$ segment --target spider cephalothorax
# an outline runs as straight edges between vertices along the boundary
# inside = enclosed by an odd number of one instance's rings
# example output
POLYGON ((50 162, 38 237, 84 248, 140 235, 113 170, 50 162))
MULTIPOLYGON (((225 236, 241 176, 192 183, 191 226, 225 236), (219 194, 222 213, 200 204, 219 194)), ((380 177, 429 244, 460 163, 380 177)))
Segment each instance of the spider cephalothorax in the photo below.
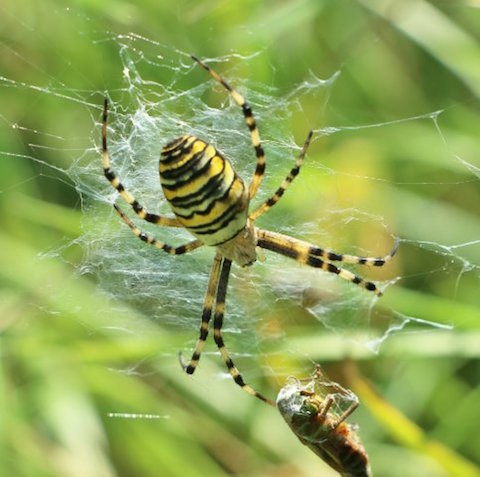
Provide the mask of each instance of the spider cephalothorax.
POLYGON ((233 379, 247 392, 270 404, 274 404, 244 382, 228 353, 221 334, 224 314, 227 285, 232 261, 241 266, 251 265, 256 259, 256 248, 260 247, 294 259, 301 263, 333 273, 376 294, 382 295, 376 285, 347 270, 338 267, 331 262, 340 262, 381 267, 392 258, 396 251, 398 242, 386 257, 371 258, 337 253, 282 234, 260 229, 254 226, 254 221, 277 203, 299 172, 312 137, 312 130, 308 135, 296 162, 280 186, 272 196, 252 211, 249 206, 261 183, 265 170, 265 155, 252 111, 245 99, 204 62, 193 56, 191 57, 226 89, 234 101, 242 110, 256 156, 256 168, 248 187, 234 169, 232 165, 214 146, 194 136, 187 134, 170 141, 162 150, 159 165, 160 180, 164 194, 176 217, 167 217, 148 212, 123 185, 111 168, 107 145, 107 99, 104 104, 102 136, 103 148, 103 170, 107 179, 140 218, 160 226, 173 227, 184 227, 197 238, 193 241, 177 247, 171 246, 143 232, 114 204, 115 209, 137 237, 145 242, 173 255, 184 254, 204 245, 215 247, 216 251, 205 298, 199 338, 189 364, 184 363, 180 354, 181 367, 191 375, 197 366, 207 337, 211 318, 214 313, 214 339, 233 379))

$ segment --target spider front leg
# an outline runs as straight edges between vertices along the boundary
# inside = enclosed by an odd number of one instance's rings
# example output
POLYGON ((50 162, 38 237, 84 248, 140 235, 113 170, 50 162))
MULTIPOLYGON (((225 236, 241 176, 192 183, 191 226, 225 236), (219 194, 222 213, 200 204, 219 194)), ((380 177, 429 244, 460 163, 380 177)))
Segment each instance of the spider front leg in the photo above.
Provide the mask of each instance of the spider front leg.
POLYGON ((214 321, 214 339, 220 351, 222 358, 226 365, 230 374, 234 380, 236 384, 240 386, 244 391, 270 405, 275 407, 275 403, 256 391, 250 386, 244 382, 243 378, 239 372, 229 354, 222 337, 221 330, 223 323, 225 308, 225 302, 229 276, 232 261, 224 258, 217 293, 214 321))
POLYGON ((191 55, 192 59, 205 69, 212 77, 216 81, 222 85, 228 92, 237 105, 241 107, 243 112, 246 124, 250 132, 251 141, 255 151, 257 160, 256 168, 252 179, 249 186, 249 198, 252 199, 255 195, 262 181, 265 171, 266 164, 264 151, 262 147, 259 132, 250 106, 242 96, 230 86, 230 84, 226 81, 217 73, 206 64, 195 56, 191 55))
POLYGON ((299 173, 314 131, 310 130, 300 153, 294 165, 287 176, 283 181, 281 185, 274 194, 249 215, 250 220, 254 221, 255 220, 266 212, 276 204, 299 173))
POLYGON ((102 131, 102 162, 104 174, 107 179, 123 198, 133 209, 140 218, 147 221, 161 226, 178 227, 183 227, 176 218, 172 218, 163 216, 148 212, 123 185, 118 178, 115 173, 111 168, 107 144, 107 128, 108 106, 108 101, 105 97, 104 103, 102 131))

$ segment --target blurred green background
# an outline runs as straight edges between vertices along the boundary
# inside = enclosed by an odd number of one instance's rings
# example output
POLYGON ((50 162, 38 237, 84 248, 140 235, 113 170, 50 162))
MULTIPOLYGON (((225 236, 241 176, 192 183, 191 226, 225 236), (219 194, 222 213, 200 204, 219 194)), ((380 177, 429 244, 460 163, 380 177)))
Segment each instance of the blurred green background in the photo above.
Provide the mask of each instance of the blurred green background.
MULTIPOLYGON (((0 474, 8 476, 331 476, 336 475, 293 436, 276 411, 247 396, 226 379, 217 379, 224 368, 218 355, 205 356, 193 380, 181 373, 175 352, 193 345, 199 323, 171 327, 150 313, 148 304, 102 293, 95 274, 78 274, 85 259, 85 242, 76 238, 102 232, 88 229, 93 196, 77 189, 66 173, 85 148, 92 152, 99 139, 98 121, 103 93, 125 88, 118 42, 108 39, 131 32, 176 49, 206 58, 230 54, 236 76, 253 90, 266 86, 280 99, 304 82, 341 73, 323 97, 304 98, 300 108, 292 107, 291 120, 268 130, 268 105, 264 105, 259 126, 271 142, 286 131, 301 145, 309 126, 319 131, 304 172, 264 225, 280 227, 285 218, 304 238, 315 239, 315 218, 326 228, 327 246, 350 252, 386 253, 394 235, 402 238, 400 253, 386 270, 358 271, 374 280, 393 280, 378 306, 385 310, 355 333, 406 327, 386 338, 378 354, 351 340, 349 327, 330 333, 304 305, 268 294, 256 339, 261 349, 237 360, 247 379, 266 395, 274 396, 289 373, 305 378, 319 362, 330 377, 357 392, 363 405, 354 415, 377 477, 480 476, 480 3, 476 1, 255 1, 103 1, 41 2, 4 0, 0 6, 0 351, 0 474), (408 316, 454 328, 445 329, 406 323, 408 316), (370 214, 349 226, 349 219, 360 211, 370 214), (342 128, 339 133, 327 134, 325 128, 342 128)), ((196 71, 183 77, 178 90, 209 80, 196 71)), ((281 165, 265 182, 272 191, 290 166, 281 165)), ((232 355, 241 355, 242 338, 226 332, 232 355)), ((320 309, 326 297, 313 286, 309 297, 320 309)), ((149 77, 162 84, 161 71, 153 65, 149 77)), ((219 91, 213 87, 210 104, 219 104, 219 91)), ((192 284, 192 293, 203 295, 203 287, 192 284)), ((332 316, 342 316, 341 296, 338 306, 332 316)), ((155 43, 143 45, 155 57, 155 43)), ((232 65, 215 64, 222 73, 232 65)), ((289 262, 292 277, 299 268, 289 262)), ((245 300, 260 299, 245 292, 245 300)))

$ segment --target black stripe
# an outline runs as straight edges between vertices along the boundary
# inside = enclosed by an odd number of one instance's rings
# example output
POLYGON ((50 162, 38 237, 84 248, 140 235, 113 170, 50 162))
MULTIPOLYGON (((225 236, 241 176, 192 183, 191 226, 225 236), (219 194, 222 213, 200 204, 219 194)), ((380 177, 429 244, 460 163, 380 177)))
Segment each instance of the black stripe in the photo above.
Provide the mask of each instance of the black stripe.
POLYGON ((290 175, 292 176, 292 180, 297 176, 300 170, 300 167, 298 166, 296 166, 291 170, 290 175))
MULTIPOLYGON (((230 217, 217 228, 215 229, 211 229, 204 231, 195 231, 195 234, 202 235, 212 235, 216 233, 223 228, 227 227, 230 222, 235 218, 235 214, 233 217, 230 217)), ((212 246, 218 246, 223 244, 229 241, 235 237, 245 229, 245 224, 242 224, 238 229, 233 231, 228 237, 216 243, 212 244, 212 246)))
POLYGON ((116 176, 112 169, 108 168, 104 169, 104 174, 107 179, 111 182, 112 181, 116 178, 116 176))
POLYGON ((365 288, 368 290, 373 291, 377 290, 377 288, 375 284, 371 282, 365 282, 365 288))
POLYGON ((385 261, 386 260, 381 259, 377 259, 373 264, 375 266, 380 266, 384 265, 385 261))
POLYGON ((263 239, 258 239, 257 245, 260 247, 291 258, 296 259, 299 257, 299 253, 294 249, 285 247, 270 241, 263 239))
POLYGON ((108 104, 108 100, 105 96, 104 101, 103 117, 103 121, 106 122, 107 116, 108 104))
POLYGON ((275 192, 274 196, 276 196, 276 200, 280 199, 283 195, 285 193, 285 189, 282 187, 281 187, 275 192))
POLYGON ((311 256, 309 256, 306 263, 311 266, 317 268, 322 268, 325 262, 321 259, 317 257, 311 256))
POLYGON ((206 341, 208 334, 208 329, 205 329, 201 328, 200 331, 200 337, 199 335, 200 340, 205 341, 206 341))
MULTIPOLYGON (((214 334, 214 340, 218 347, 220 348, 225 347, 225 345, 222 337, 223 336, 214 334)), ((215 319, 217 320, 217 317, 222 323, 223 321, 223 315, 219 318, 216 315, 215 319)), ((220 328, 215 325, 215 329, 219 329, 220 328)), ((221 328, 221 323, 220 326, 221 328)))
MULTIPOLYGON (((231 240, 239 234, 244 230, 245 230, 245 225, 242 225, 242 227, 232 233, 228 238, 216 243, 212 244, 214 246, 218 246, 223 244, 231 240)), ((253 264, 255 262, 252 262, 248 264, 246 265, 249 266, 253 264)))
POLYGON ((207 323, 209 322, 211 315, 211 311, 212 311, 210 306, 206 306, 203 310, 202 315, 202 322, 207 323))
POLYGON ((163 179, 171 179, 167 176, 162 172, 160 173, 160 177, 162 185, 168 189, 173 190, 177 189, 181 184, 187 183, 197 178, 202 175, 208 175, 208 170, 211 166, 211 160, 214 156, 209 160, 201 167, 197 169, 193 169, 190 175, 184 174, 189 171, 184 171, 183 176, 177 177, 178 180, 171 184, 163 182, 163 179))
POLYGON ((240 374, 234 377, 234 379, 235 383, 242 387, 246 386, 245 385, 245 383, 241 375, 240 374))
POLYGON ((247 102, 244 102, 243 106, 242 104, 242 109, 245 116, 246 117, 251 117, 253 116, 251 107, 250 106, 247 102))
POLYGON ((181 214, 177 211, 174 212, 177 216, 187 220, 193 218, 194 215, 199 215, 201 216, 206 215, 211 212, 212 208, 213 209, 217 202, 223 202, 228 196, 232 187, 233 183, 232 181, 232 185, 225 191, 223 195, 218 198, 212 198, 212 199, 208 206, 203 210, 197 210, 186 216, 181 214))
MULTIPOLYGON (((264 155, 264 151, 261 145, 256 145, 258 146, 254 146, 257 157, 265 156, 264 155)), ((263 164, 262 164, 263 166, 265 165, 263 164)))
MULTIPOLYGON (((146 215, 144 219, 145 220, 148 222, 153 223, 158 223, 158 222, 160 218, 158 215, 151 213, 146 213, 146 215)), ((143 209, 140 205, 140 210, 144 210, 143 209)))
POLYGON ((190 136, 183 137, 185 136, 180 136, 170 141, 164 146, 163 150, 172 148, 172 146, 176 145, 176 147, 178 147, 185 143, 185 142, 190 136))
MULTIPOLYGON (((198 205, 202 203, 207 199, 214 194, 214 193, 224 181, 224 177, 222 173, 218 175, 213 177, 205 184, 201 188, 194 192, 185 196, 176 197, 169 201, 174 207, 189 208, 193 206, 198 205)), ((232 185, 235 179, 235 177, 232 181, 232 185)), ((228 187, 231 188, 231 183, 228 187)))
POLYGON ((222 214, 218 217, 212 221, 208 223, 195 226, 187 227, 191 230, 195 230, 195 234, 203 234, 210 235, 215 233, 221 229, 226 227, 232 220, 236 218, 239 211, 238 203, 234 203, 222 214), (217 224, 221 222, 216 228, 212 228, 205 230, 198 230, 206 227, 210 227, 212 225, 217 224))
MULTIPOLYGON (((338 254, 334 252, 329 252, 327 255, 328 260, 337 261, 342 261, 343 257, 341 254, 338 254)), ((324 253, 323 249, 321 253, 324 253)), ((317 249, 320 250, 322 249, 317 249)), ((312 253, 313 255, 313 252, 312 253)))
POLYGON ((179 160, 183 155, 188 154, 191 150, 194 143, 199 139, 195 138, 185 147, 183 146, 187 140, 192 138, 192 136, 188 136, 181 144, 181 148, 179 144, 179 146, 172 150, 167 152, 162 152, 160 160, 163 164, 167 165, 175 162, 179 160))
POLYGON ((332 273, 338 274, 340 273, 340 269, 334 265, 330 263, 327 263, 327 270, 332 273))
MULTIPOLYGON (((212 194, 214 197, 214 193, 217 189, 221 189, 220 186, 224 181, 225 179, 222 169, 217 175, 213 176, 201 187, 194 192, 190 194, 175 197, 169 201, 173 206, 184 207, 189 207, 200 204, 212 194)), ((235 175, 233 181, 228 185, 229 189, 235 179, 235 175)))
MULTIPOLYGON (((257 164, 257 167, 255 171, 255 175, 263 175, 265 171, 266 165, 266 163, 262 163, 264 164, 257 164)), ((263 149, 262 150, 263 152, 263 149)))
MULTIPOLYGON (((166 189, 171 191, 175 191, 179 189, 197 178, 201 175, 209 175, 207 171, 211 165, 211 161, 208 161, 206 165, 196 172, 189 177, 181 181, 179 181, 174 184, 166 184, 162 183, 162 187, 166 189)), ((218 177, 219 175, 223 175, 225 168, 225 162, 226 162, 224 158, 220 156, 223 161, 222 164, 222 168, 217 175, 212 177, 218 177)), ((182 196, 185 197, 187 196, 182 196)))
MULTIPOLYGON (((170 169, 160 172, 161 177, 167 179, 173 179, 177 178, 182 175, 186 172, 190 170, 195 170, 195 166, 204 158, 204 154, 205 150, 208 145, 206 145, 204 149, 195 154, 187 161, 181 166, 177 168, 170 169)), ((210 161, 214 156, 208 160, 210 161)))

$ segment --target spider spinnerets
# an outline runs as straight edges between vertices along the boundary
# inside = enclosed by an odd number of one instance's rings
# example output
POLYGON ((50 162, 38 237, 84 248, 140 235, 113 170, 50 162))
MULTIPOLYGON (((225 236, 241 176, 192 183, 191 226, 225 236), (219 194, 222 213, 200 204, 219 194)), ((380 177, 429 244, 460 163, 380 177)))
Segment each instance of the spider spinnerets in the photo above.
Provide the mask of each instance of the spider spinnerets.
POLYGON ((140 218, 156 225, 168 227, 183 227, 193 234, 197 239, 180 246, 171 246, 140 230, 115 203, 114 208, 136 236, 146 243, 173 255, 183 254, 205 245, 215 247, 216 252, 205 296, 199 337, 194 351, 188 364, 179 356, 182 367, 189 374, 193 374, 197 366, 208 334, 210 321, 213 313, 214 340, 233 379, 243 390, 269 404, 275 404, 246 384, 233 362, 223 341, 221 330, 223 324, 227 286, 232 261, 241 266, 248 266, 254 263, 257 257, 256 248, 260 247, 294 259, 299 262, 335 274, 380 296, 381 292, 373 282, 367 281, 352 272, 336 266, 332 261, 381 267, 394 256, 398 246, 396 241, 391 252, 384 257, 372 258, 337 253, 285 235, 254 227, 254 221, 276 204, 299 172, 312 137, 312 130, 308 134, 301 151, 292 169, 272 196, 253 211, 249 211, 249 205, 261 184, 265 170, 265 156, 252 110, 244 98, 204 62, 193 56, 191 57, 226 89, 234 101, 242 110, 256 156, 256 167, 248 188, 229 162, 213 145, 191 135, 184 135, 169 142, 162 150, 159 165, 160 182, 165 196, 170 205, 175 217, 168 217, 148 212, 123 185, 111 168, 107 145, 107 123, 108 101, 104 102, 102 137, 103 154, 102 158, 104 175, 140 218))

